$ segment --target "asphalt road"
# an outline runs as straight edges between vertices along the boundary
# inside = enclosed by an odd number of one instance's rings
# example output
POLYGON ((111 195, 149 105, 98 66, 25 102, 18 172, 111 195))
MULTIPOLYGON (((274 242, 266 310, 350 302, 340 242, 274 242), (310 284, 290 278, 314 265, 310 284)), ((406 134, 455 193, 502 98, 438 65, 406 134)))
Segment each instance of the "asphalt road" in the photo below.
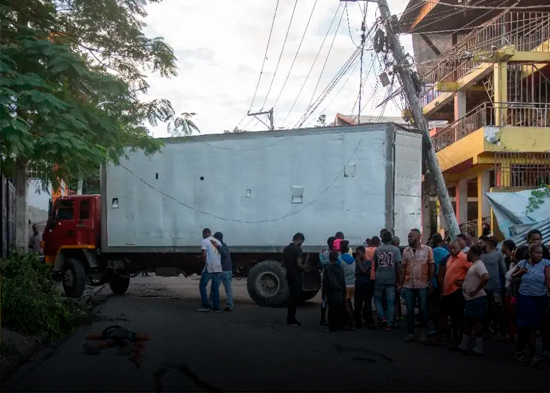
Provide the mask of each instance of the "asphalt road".
POLYGON ((149 392, 316 391, 484 391, 549 392, 550 388, 549 364, 540 365, 537 369, 519 363, 509 354, 510 346, 494 341, 486 342, 485 356, 473 358, 450 352, 448 343, 439 348, 423 347, 420 343, 404 344, 404 329, 391 332, 365 330, 332 334, 323 332, 324 328, 319 325, 319 298, 299 307, 298 318, 305 324, 301 327, 288 327, 285 323, 286 309, 256 307, 247 295, 245 281, 234 281, 237 308, 231 313, 196 313, 199 304, 198 281, 190 278, 159 278, 151 276, 135 278, 126 296, 113 296, 107 287, 97 298, 101 303, 95 321, 61 342, 40 352, 4 384, 2 391, 79 392, 149 392), (100 356, 87 356, 82 348, 86 334, 96 333, 113 324, 120 324, 135 332, 151 334, 153 338, 139 352, 141 356, 134 358, 117 356, 115 349, 104 350, 100 356))

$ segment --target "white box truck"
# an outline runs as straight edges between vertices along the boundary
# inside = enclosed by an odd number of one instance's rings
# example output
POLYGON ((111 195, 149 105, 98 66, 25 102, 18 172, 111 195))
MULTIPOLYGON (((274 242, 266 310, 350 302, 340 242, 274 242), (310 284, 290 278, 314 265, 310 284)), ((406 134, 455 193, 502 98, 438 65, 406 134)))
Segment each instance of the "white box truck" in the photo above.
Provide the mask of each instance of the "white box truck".
MULTIPOLYGON (((102 195, 62 197, 55 201, 44 237, 46 259, 62 277, 68 296, 80 296, 85 286, 109 282, 114 293, 125 293, 130 277, 144 270, 150 270, 161 276, 200 273, 204 264, 199 258, 202 230, 206 228, 221 232, 232 253, 234 268, 243 266, 249 269, 247 288, 252 298, 261 305, 279 305, 285 303, 288 293, 281 258, 282 251, 297 231, 305 234, 303 251, 311 254, 310 263, 317 264, 319 251, 326 246, 326 239, 340 230, 353 245, 359 245, 385 227, 401 238, 406 238, 408 230, 421 227, 422 135, 390 123, 341 127, 330 127, 263 132, 252 132, 164 139, 163 150, 149 157, 142 152, 129 152, 129 158, 120 164, 103 166, 101 176, 102 195)), ((321 286, 317 271, 305 278, 303 299, 313 298, 321 286)))

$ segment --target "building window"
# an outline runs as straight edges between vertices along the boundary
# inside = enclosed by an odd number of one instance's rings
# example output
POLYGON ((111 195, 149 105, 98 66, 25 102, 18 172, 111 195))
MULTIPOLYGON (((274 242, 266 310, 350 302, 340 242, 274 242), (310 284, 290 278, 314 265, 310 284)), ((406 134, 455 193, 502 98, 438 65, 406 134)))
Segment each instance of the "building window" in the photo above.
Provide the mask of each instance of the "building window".
POLYGON ((546 165, 528 164, 511 164, 511 187, 537 187, 543 184, 550 184, 550 166, 546 165))

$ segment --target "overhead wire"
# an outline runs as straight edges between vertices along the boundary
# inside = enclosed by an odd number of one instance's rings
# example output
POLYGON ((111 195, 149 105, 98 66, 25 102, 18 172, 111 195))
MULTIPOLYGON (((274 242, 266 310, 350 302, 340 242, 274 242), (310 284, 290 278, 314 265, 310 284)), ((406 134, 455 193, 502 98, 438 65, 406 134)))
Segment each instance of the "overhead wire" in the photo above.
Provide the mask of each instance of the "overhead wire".
POLYGON ((344 9, 340 17, 339 22, 335 30, 334 35, 332 40, 320 74, 315 87, 313 91, 313 93, 309 102, 308 107, 311 106, 320 83, 325 70, 333 48, 336 37, 337 37, 340 26, 343 19, 345 9, 344 9))
POLYGON ((295 0, 288 27, 286 32, 281 51, 280 55, 278 59, 274 73, 267 93, 263 103, 260 111, 264 111, 263 110, 267 101, 277 75, 278 70, 283 56, 286 45, 290 31, 295 14, 296 8, 299 0, 295 0))
POLYGON ((260 72, 258 80, 253 97, 249 111, 249 112, 252 110, 257 94, 260 84, 264 69, 271 41, 272 36, 277 15, 280 0, 277 0, 277 1, 272 22, 270 30, 267 44, 260 72))
POLYGON ((325 42, 330 32, 335 21, 341 6, 341 3, 339 3, 332 20, 330 25, 324 38, 314 60, 304 81, 292 105, 283 121, 281 125, 285 124, 292 112, 298 100, 301 95, 308 80, 313 70, 316 63, 321 52, 325 42))
MULTIPOLYGON (((428 3, 436 5, 442 5, 455 8, 468 9, 489 9, 493 10, 502 9, 506 9, 509 7, 497 6, 499 7, 489 6, 475 5, 459 4, 455 4, 444 2, 437 0, 423 0, 424 3, 428 3)), ((518 11, 523 10, 531 10, 545 8, 550 8, 550 4, 548 5, 521 6, 515 6, 514 9, 518 11)))
MULTIPOLYGON (((355 60, 353 68, 352 67, 351 71, 346 79, 334 96, 330 102, 325 106, 323 110, 319 111, 318 114, 322 114, 325 113, 328 108, 336 99, 341 93, 353 75, 359 64, 359 62, 355 60)), ((308 124, 308 126, 312 124, 313 121, 315 121, 314 117, 308 124)))
POLYGON ((315 2, 312 9, 305 27, 304 32, 293 60, 290 68, 288 72, 285 80, 278 96, 273 106, 275 108, 280 99, 286 86, 291 74, 298 56, 299 54, 305 38, 317 4, 319 0, 315 0, 315 2))
POLYGON ((335 77, 331 81, 319 96, 306 110, 306 112, 294 127, 295 128, 300 128, 303 124, 326 98, 334 88, 341 78, 345 75, 359 55, 360 50, 356 49, 341 68, 335 77))
POLYGON ((363 93, 363 71, 364 55, 364 51, 366 39, 366 20, 368 7, 368 3, 366 3, 364 12, 363 13, 363 18, 361 28, 362 33, 361 36, 362 42, 361 42, 360 65, 360 70, 359 83, 360 81, 359 90, 359 106, 358 121, 360 121, 361 109, 361 101, 363 93))

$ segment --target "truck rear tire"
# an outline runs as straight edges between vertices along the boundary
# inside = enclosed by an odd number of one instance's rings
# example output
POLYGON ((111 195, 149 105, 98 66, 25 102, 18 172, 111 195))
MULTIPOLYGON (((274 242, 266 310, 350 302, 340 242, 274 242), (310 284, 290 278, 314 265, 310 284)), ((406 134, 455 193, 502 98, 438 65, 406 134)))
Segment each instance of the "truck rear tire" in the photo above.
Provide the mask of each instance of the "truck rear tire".
POLYGON ((124 278, 117 275, 116 275, 109 283, 111 291, 115 294, 120 295, 125 294, 129 286, 130 280, 130 278, 124 278))
POLYGON ((254 301, 261 306, 268 306, 275 307, 283 305, 287 300, 289 296, 289 291, 286 279, 286 270, 280 262, 270 260, 257 263, 249 272, 247 280, 247 287, 249 294, 254 301))
POLYGON ((81 297, 84 292, 85 288, 86 280, 86 272, 84 266, 80 260, 72 258, 68 258, 65 262, 62 269, 63 279, 62 278, 64 290, 67 297, 76 298, 81 297))

